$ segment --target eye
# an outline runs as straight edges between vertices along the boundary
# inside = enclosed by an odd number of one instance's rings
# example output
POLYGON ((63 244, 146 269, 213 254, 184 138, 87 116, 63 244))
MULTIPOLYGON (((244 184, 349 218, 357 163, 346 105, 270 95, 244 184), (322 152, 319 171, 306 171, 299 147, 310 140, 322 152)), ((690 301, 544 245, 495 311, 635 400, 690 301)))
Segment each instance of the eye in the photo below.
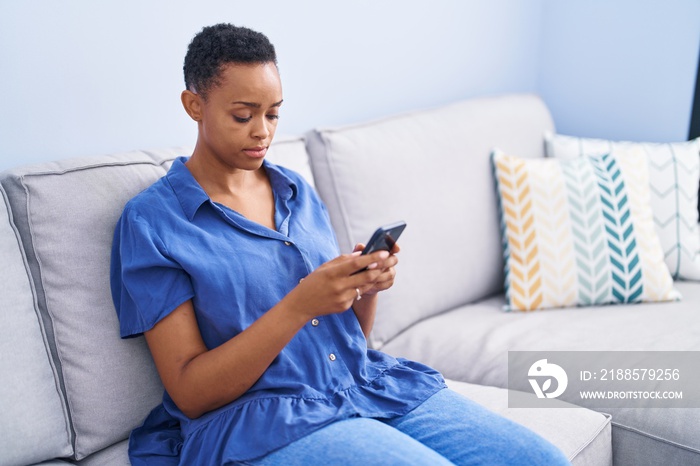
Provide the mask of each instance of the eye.
POLYGON ((253 117, 242 118, 234 115, 233 117, 236 122, 241 123, 245 123, 249 122, 252 118, 253 117))
POLYGON ((270 120, 279 120, 279 115, 277 114, 269 114, 265 116, 270 120))

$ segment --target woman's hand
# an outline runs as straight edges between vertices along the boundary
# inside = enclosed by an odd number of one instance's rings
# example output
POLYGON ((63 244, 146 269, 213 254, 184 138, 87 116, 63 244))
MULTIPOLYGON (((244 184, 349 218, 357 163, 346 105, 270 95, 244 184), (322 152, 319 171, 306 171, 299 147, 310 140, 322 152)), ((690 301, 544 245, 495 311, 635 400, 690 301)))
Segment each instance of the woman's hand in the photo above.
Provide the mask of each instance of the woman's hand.
POLYGON ((343 312, 352 306, 358 298, 358 289, 360 296, 367 293, 371 295, 393 283, 393 271, 388 271, 396 263, 387 251, 379 251, 363 256, 357 250, 351 254, 345 254, 323 264, 302 280, 298 286, 285 298, 290 300, 294 308, 303 312, 305 318, 309 319, 316 316, 343 312), (369 269, 357 273, 353 273, 366 268, 369 269))
MULTIPOLYGON (((400 250, 399 244, 394 244, 389 256, 376 266, 382 272, 378 275, 377 279, 368 286, 364 288, 360 288, 362 294, 370 296, 382 291, 389 289, 393 286, 396 274, 395 266, 398 264, 398 257, 395 256, 400 250)), ((365 245, 359 242, 354 249, 354 253, 362 252, 365 248, 365 245)))
MULTIPOLYGON (((377 275, 374 279, 361 289, 364 299, 356 301, 353 305, 353 309, 364 334, 368 339, 374 324, 377 307, 377 292, 388 289, 393 285, 396 273, 395 266, 398 262, 398 258, 394 255, 399 252, 400 248, 395 244, 390 253, 384 251, 384 258, 381 263, 377 263, 376 271, 377 275)), ((355 246, 353 254, 357 254, 364 250, 365 245, 360 243, 355 246)), ((367 273, 363 272, 359 275, 367 273)))

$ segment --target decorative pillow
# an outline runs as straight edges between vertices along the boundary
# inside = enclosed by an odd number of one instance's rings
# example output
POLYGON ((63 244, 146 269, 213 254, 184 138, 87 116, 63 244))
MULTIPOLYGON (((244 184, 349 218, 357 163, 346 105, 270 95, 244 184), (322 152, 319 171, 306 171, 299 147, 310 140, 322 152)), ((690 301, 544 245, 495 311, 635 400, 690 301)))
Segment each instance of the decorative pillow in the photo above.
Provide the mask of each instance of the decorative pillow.
POLYGON ((583 156, 600 155, 611 152, 636 151, 648 160, 651 189, 651 203, 656 229, 660 239, 665 261, 674 279, 700 280, 700 235, 698 227, 698 193, 700 185, 700 139, 685 142, 664 144, 654 143, 614 142, 612 141, 547 134, 545 138, 546 153, 548 157, 567 159, 583 156))
POLYGON ((639 154, 629 152, 568 160, 544 159, 526 159, 507 155, 497 150, 492 155, 501 209, 505 266, 506 309, 511 310, 531 310, 547 308, 652 301, 665 301, 679 299, 680 295, 673 287, 673 281, 663 261, 663 254, 654 226, 650 203, 649 176, 646 164, 639 163, 639 154))

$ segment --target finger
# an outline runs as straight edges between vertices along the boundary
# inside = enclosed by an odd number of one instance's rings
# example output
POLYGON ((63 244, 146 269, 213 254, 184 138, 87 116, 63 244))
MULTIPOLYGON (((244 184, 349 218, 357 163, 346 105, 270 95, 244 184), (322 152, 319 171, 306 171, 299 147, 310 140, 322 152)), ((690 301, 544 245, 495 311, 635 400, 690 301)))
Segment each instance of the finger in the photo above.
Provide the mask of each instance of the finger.
POLYGON ((378 282, 360 289, 363 295, 374 295, 380 292, 387 290, 393 286, 393 280, 378 282))
POLYGON ((394 267, 398 264, 399 260, 398 256, 392 255, 385 260, 381 263, 379 265, 382 270, 385 270, 394 267))
POLYGON ((352 289, 356 288, 367 289, 371 288, 375 285, 378 280, 378 278, 382 275, 382 271, 378 269, 373 269, 371 270, 365 270, 359 273, 350 276, 348 281, 346 282, 345 286, 352 289))
POLYGON ((389 251, 378 251, 373 253, 365 255, 354 255, 357 253, 354 253, 341 264, 339 266, 339 272, 344 275, 350 275, 355 272, 366 268, 375 269, 383 261, 389 257, 389 251))
POLYGON ((396 272, 394 268, 389 268, 381 273, 377 278, 375 281, 375 285, 384 284, 382 283, 392 282, 394 281, 396 276, 396 272))
POLYGON ((370 257, 374 259, 374 262, 380 262, 385 260, 390 257, 390 255, 389 251, 383 250, 379 250, 367 255, 366 257, 370 257))
POLYGON ((399 253, 401 249, 398 244, 399 243, 394 243, 394 244, 390 252, 391 252, 392 255, 395 254, 399 253))
POLYGON ((375 294, 379 293, 388 289, 392 286, 393 283, 389 282, 381 282, 383 283, 378 283, 373 286, 369 292, 369 293, 374 294, 375 294))
POLYGON ((354 252, 360 252, 364 250, 365 249, 365 245, 362 243, 357 243, 354 248, 353 251, 354 252))
POLYGON ((395 267, 399 263, 398 257, 393 255, 380 262, 370 264, 369 268, 372 269, 376 268, 380 271, 385 272, 390 269, 395 267))

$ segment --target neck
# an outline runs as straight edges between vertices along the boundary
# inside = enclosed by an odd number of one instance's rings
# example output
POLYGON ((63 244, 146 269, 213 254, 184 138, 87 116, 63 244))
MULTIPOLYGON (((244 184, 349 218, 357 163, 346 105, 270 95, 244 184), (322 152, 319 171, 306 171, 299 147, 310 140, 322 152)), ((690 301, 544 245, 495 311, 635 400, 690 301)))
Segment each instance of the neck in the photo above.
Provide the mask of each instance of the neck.
POLYGON ((265 176, 262 167, 251 170, 242 169, 229 166, 214 157, 209 157, 196 147, 192 155, 186 164, 192 175, 210 197, 214 198, 220 195, 232 195, 244 193, 254 186, 258 184, 261 176, 265 176))

